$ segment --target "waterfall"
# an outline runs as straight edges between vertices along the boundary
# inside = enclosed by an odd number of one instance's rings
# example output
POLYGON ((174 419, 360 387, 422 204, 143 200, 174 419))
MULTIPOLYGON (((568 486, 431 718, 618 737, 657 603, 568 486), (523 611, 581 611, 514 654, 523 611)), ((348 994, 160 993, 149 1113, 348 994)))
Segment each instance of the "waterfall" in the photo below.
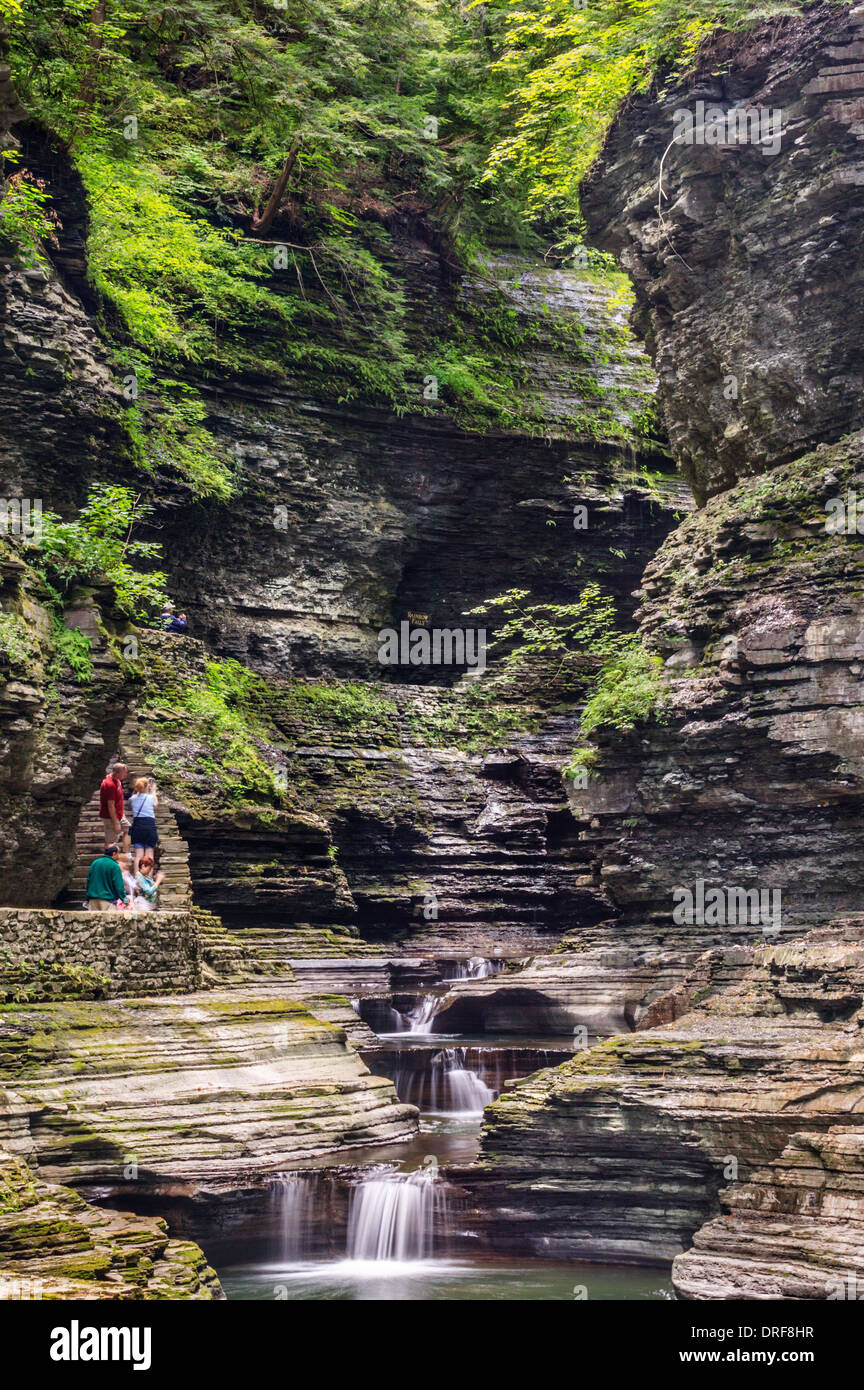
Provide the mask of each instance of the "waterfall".
POLYGON ((351 1196, 347 1238, 348 1259, 356 1261, 392 1261, 401 1262, 422 1260, 432 1253, 437 1230, 446 1215, 446 1188, 439 1180, 436 1167, 432 1165, 407 1173, 378 1168, 353 1189, 351 1196))
POLYGON ((506 965, 506 959, 493 959, 477 956, 447 963, 445 967, 445 979, 481 979, 489 977, 502 971, 506 965))
POLYGON ((474 979, 481 979, 489 977, 503 969, 504 962, 481 957, 473 957, 460 963, 457 978, 474 979))
MULTIPOLYGON (((477 1072, 466 1067, 466 1050, 462 1048, 443 1049, 431 1060, 435 1073, 440 1069, 443 1073, 444 1081, 445 1104, 442 1108, 445 1113, 480 1113, 495 1097, 495 1093, 480 1077, 477 1072)), ((432 1110, 437 1109, 437 1088, 433 1095, 432 1110)))
POLYGON ((279 1234, 279 1259, 283 1264, 299 1263, 307 1253, 308 1238, 314 1213, 313 1202, 313 1182, 308 1174, 289 1173, 280 1175, 274 1180, 271 1190, 271 1200, 275 1209, 276 1223, 279 1234))
POLYGON ((419 1001, 405 1016, 408 1024, 408 1032, 420 1035, 429 1035, 432 1031, 432 1024, 438 1011, 441 1000, 437 994, 425 994, 419 1001))

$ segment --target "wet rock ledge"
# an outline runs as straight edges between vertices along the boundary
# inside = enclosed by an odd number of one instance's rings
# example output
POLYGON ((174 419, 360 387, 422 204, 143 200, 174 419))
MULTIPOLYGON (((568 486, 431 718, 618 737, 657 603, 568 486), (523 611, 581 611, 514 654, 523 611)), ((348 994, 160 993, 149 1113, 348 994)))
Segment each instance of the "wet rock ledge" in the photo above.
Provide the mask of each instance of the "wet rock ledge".
POLYGON ((858 918, 815 931, 796 941, 752 949, 751 966, 737 983, 715 992, 707 979, 700 1002, 675 1022, 602 1042, 559 1067, 518 1082, 488 1108, 478 1168, 463 1175, 487 1215, 479 1217, 490 1244, 560 1258, 644 1264, 664 1261, 682 1253, 702 1224, 720 1215, 719 1189, 728 1186, 730 1174, 764 1187, 767 1179, 755 1176, 778 1158, 796 1133, 825 1134, 864 1104, 864 1052, 860 1033, 864 1016, 864 919, 858 918))
POLYGON ((72 1190, 47 1184, 39 1179, 24 1162, 0 1148, 0 1300, 211 1300, 224 1298, 219 1282, 198 1246, 190 1242, 170 1239, 163 1219, 97 1209, 72 1190))

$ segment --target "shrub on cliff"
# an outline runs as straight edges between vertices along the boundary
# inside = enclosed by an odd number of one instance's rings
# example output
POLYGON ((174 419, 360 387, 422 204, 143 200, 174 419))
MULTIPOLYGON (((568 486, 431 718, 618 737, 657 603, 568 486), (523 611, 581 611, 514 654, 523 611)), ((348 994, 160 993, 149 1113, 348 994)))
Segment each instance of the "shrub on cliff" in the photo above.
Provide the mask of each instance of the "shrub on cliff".
POLYGON ((42 512, 40 533, 30 542, 31 557, 61 601, 77 585, 105 577, 113 585, 117 607, 130 618, 144 619, 168 599, 165 589, 166 575, 161 571, 139 569, 129 561, 153 561, 162 553, 159 544, 132 539, 133 528, 152 511, 128 487, 96 484, 78 518, 66 521, 51 511, 42 512))
POLYGON ((620 648, 602 667, 591 695, 584 708, 580 722, 580 731, 584 736, 601 727, 629 732, 639 723, 662 714, 666 698, 662 658, 649 652, 636 637, 630 636, 624 640, 620 648))

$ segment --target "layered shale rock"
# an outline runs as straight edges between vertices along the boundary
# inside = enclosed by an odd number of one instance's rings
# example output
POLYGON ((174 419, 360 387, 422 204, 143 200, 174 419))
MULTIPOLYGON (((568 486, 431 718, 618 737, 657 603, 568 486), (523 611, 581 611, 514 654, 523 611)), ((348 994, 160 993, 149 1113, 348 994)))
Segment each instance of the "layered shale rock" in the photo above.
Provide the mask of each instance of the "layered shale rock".
POLYGON ((673 453, 699 497, 714 495, 744 476, 787 461, 822 442, 832 442, 864 424, 864 350, 861 345, 864 285, 860 248, 864 218, 864 60, 864 9, 823 3, 795 16, 713 39, 683 76, 626 102, 583 189, 582 205, 592 236, 627 268, 638 296, 635 326, 651 351, 673 453), (766 143, 674 142, 678 112, 689 112, 699 125, 698 101, 703 110, 763 112, 765 122, 783 119, 779 150, 766 143))
MULTIPOLYGON (((271 771, 270 804, 258 802, 251 774, 231 805, 208 731, 188 701, 207 682, 207 656, 198 642, 149 635, 141 639, 149 674, 140 717, 143 743, 187 843, 196 900, 235 927, 284 928, 284 955, 307 954, 308 928, 338 929, 347 949, 349 930, 367 940, 404 940, 431 954, 452 952, 470 936, 470 950, 524 954, 571 926, 576 917, 595 922, 610 910, 590 873, 590 850, 581 850, 559 774, 578 732, 576 711, 555 705, 543 691, 496 700, 495 690, 453 691, 425 687, 269 681, 250 685, 237 700, 252 733, 255 753, 271 771)), ((314 955, 337 943, 333 937, 311 950, 314 955)))
POLYGON ((640 632, 646 644, 666 658, 666 683, 659 717, 626 736, 599 731, 589 779, 569 797, 575 815, 586 822, 584 841, 595 844, 602 887, 633 924, 672 925, 676 888, 697 883, 781 892, 783 912, 792 923, 817 923, 864 906, 859 868, 864 845, 861 814, 864 785, 864 727, 861 704, 864 613, 860 592, 864 555, 857 532, 827 532, 830 500, 864 487, 864 436, 857 434, 739 486, 711 501, 673 533, 646 570, 640 632))
POLYGON ((282 1168, 297 1160, 343 1148, 409 1139, 416 1131, 416 1110, 398 1103, 391 1082, 371 1076, 356 1053, 347 1046, 344 1029, 321 1021, 283 993, 245 985, 235 990, 168 998, 5 1007, 0 1013, 0 1134, 14 1151, 37 1160, 43 1176, 53 1181, 95 1182, 134 1196, 181 1180, 233 1182, 243 1175, 282 1168))
POLYGON ((110 595, 83 593, 69 622, 89 635, 92 646, 92 677, 81 682, 70 669, 58 639, 58 620, 48 607, 36 577, 7 541, 0 556, 0 813, 4 830, 0 839, 0 867, 3 884, 0 901, 16 905, 49 905, 69 879, 75 856, 75 832, 81 808, 100 779, 116 740, 129 698, 129 685, 112 643, 125 625, 112 614, 110 595), (96 599, 104 601, 107 614, 100 613, 96 599))
MULTIPOLYGON (((667 1021, 685 1010, 680 1000, 691 1001, 696 991, 704 991, 708 981, 714 989, 734 982, 751 959, 747 949, 729 949, 728 941, 712 950, 703 951, 704 940, 682 941, 679 933, 669 932, 670 944, 664 945, 661 934, 622 932, 615 922, 591 931, 579 926, 553 954, 542 954, 486 979, 454 981, 434 1021, 433 1031, 441 1033, 547 1035, 578 1034, 582 1046, 589 1037, 625 1031, 667 1021)), ((741 940, 752 941, 752 931, 741 930, 741 940)))
POLYGON ((191 1242, 169 1239, 165 1220, 97 1209, 85 1201, 76 1191, 44 1182, 21 1160, 0 1148, 0 1300, 208 1300, 224 1298, 215 1272, 209 1267, 201 1250, 191 1242))
POLYGON ((715 993, 709 981, 704 1002, 673 1023, 613 1039, 582 1052, 570 1062, 516 1084, 487 1109, 479 1166, 466 1177, 482 1206, 481 1225, 492 1244, 563 1258, 644 1263, 672 1258, 688 1245, 697 1227, 718 1212, 718 1191, 734 1173, 743 1181, 779 1155, 795 1132, 824 1133, 864 1105, 864 1059, 860 1032, 864 999, 864 926, 859 919, 810 934, 798 941, 753 950, 751 969, 733 986, 715 993))
MULTIPOLYGON (((516 585, 530 590, 535 600, 562 601, 590 577, 602 577, 626 610, 642 564, 669 528, 674 495, 639 496, 640 470, 669 466, 656 445, 625 446, 623 439, 652 406, 653 382, 648 364, 627 334, 620 284, 510 261, 495 270, 520 317, 539 338, 526 363, 538 391, 536 428, 464 428, 448 410, 399 418, 361 403, 346 406, 251 382, 233 382, 216 393, 204 383, 211 427, 224 452, 235 460, 243 498, 229 510, 175 505, 167 510, 161 531, 179 599, 210 648, 271 673, 379 677, 377 633, 412 614, 421 614, 431 628, 463 627, 466 611, 516 585), (585 524, 573 530, 576 507, 585 507, 585 524), (577 545, 581 569, 575 577, 573 562, 577 545), (575 339, 593 344, 587 356, 575 339)), ((445 311, 436 256, 404 247, 415 309, 429 331, 445 311)), ((409 679, 449 683, 459 671, 406 669, 409 679)), ((464 291, 481 302, 488 289, 475 284, 464 291)))
POLYGON ((864 1291, 864 1262, 861 1255, 864 1214, 864 1129, 834 1126, 825 1133, 794 1133, 778 1158, 754 1172, 748 1181, 723 1190, 718 1194, 722 1213, 696 1232, 692 1247, 673 1261, 673 1280, 678 1297, 686 1299, 860 1300, 864 1291))

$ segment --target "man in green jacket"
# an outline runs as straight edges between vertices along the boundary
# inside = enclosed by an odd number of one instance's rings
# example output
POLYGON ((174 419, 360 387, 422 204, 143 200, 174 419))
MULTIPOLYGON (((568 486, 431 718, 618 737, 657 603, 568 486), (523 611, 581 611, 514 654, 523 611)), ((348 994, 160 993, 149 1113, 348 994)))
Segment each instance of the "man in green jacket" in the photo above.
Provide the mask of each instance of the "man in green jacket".
POLYGON ((104 853, 91 863, 88 873, 86 891, 87 909, 101 911, 111 910, 121 903, 125 905, 128 901, 128 895, 117 859, 118 847, 115 843, 105 847, 104 853))

